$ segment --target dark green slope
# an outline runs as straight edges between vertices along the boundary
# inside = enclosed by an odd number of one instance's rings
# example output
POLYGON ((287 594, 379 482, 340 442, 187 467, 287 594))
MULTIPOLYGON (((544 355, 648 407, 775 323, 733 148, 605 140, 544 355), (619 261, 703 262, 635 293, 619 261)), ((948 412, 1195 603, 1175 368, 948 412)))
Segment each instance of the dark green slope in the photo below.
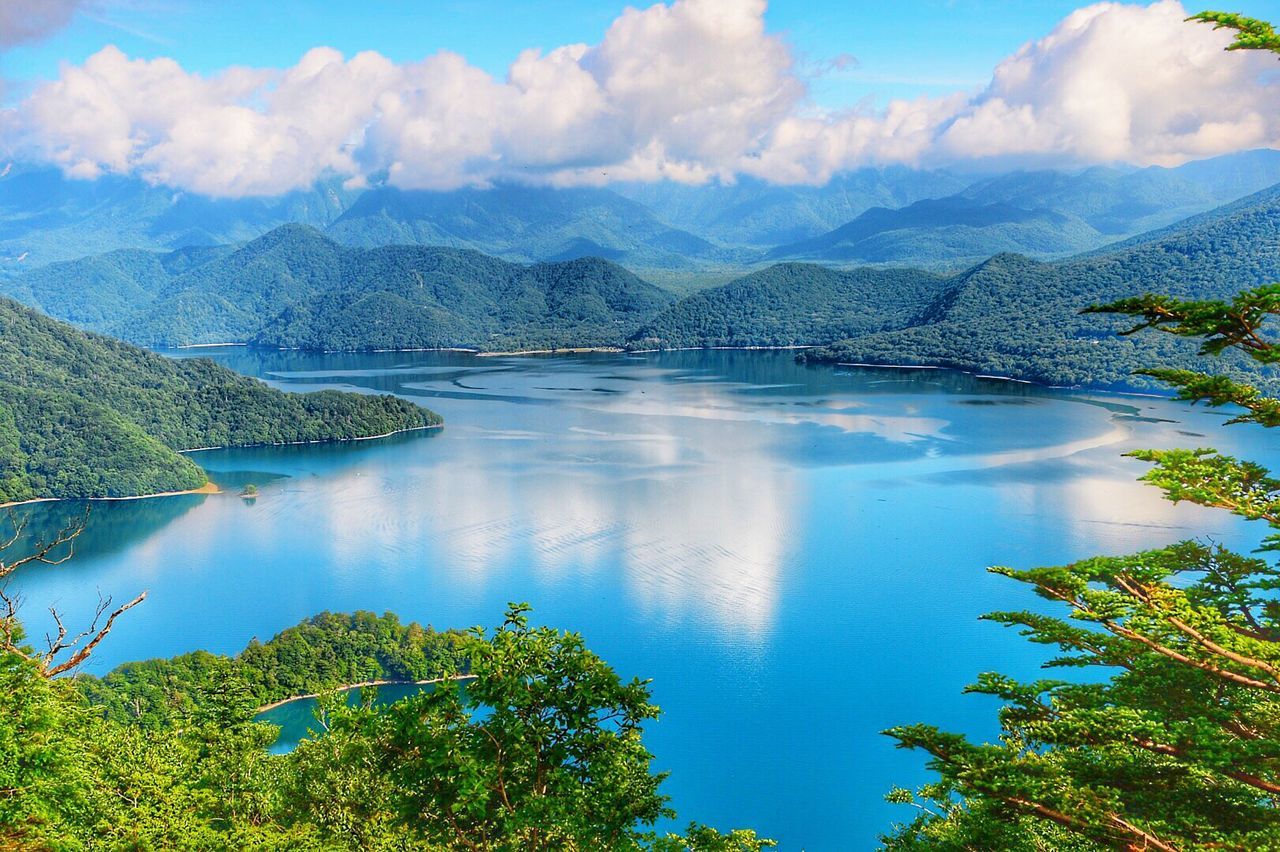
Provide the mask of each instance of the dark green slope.
POLYGON ((838 262, 932 264, 977 259, 1004 251, 1016 251, 1047 255, 1075 252, 1097 245, 1102 239, 1099 233, 1079 218, 1037 206, 1033 209, 1002 202, 983 203, 959 195, 946 198, 921 200, 900 209, 872 208, 846 224, 818 237, 774 249, 768 255, 771 259, 798 258, 838 262))
POLYGON ((525 266, 502 261, 473 251, 415 246, 394 246, 346 255, 341 285, 313 299, 296 304, 265 325, 254 341, 264 345, 334 350, 463 347, 495 349, 622 345, 631 331, 671 301, 671 296, 613 263, 597 258, 525 266))
POLYGON ((175 451, 200 447, 352 439, 438 423, 438 416, 402 400, 329 391, 302 395, 284 393, 203 359, 170 360, 122 342, 76 329, 6 299, 0 299, 0 494, 4 502, 39 497, 91 497, 124 496, 194 488, 206 481, 202 471, 175 451))
POLYGON ((670 295, 611 262, 595 257, 522 266, 466 249, 406 245, 364 249, 344 247, 309 226, 286 225, 241 246, 165 253, 123 252, 61 264, 8 280, 0 290, 42 308, 60 319, 78 318, 79 324, 147 345, 247 342, 300 348, 356 350, 452 346, 533 348, 622 344, 629 333, 671 301, 670 295))
POLYGON ((1155 365, 1197 366, 1211 371, 1244 368, 1243 362, 1199 359, 1192 341, 1154 333, 1117 339, 1114 332, 1125 327, 1124 319, 1077 313, 1087 305, 1152 291, 1188 298, 1226 297, 1244 287, 1280 280, 1280 186, 1104 252, 1048 265, 1014 255, 1000 255, 953 279, 942 295, 907 328, 858 336, 806 354, 810 360, 941 365, 1058 384, 1148 386, 1146 380, 1130 378, 1131 371, 1155 365))
POLYGON ((203 343, 242 342, 252 337, 260 327, 264 317, 275 315, 283 306, 308 298, 335 285, 339 281, 342 249, 309 225, 283 225, 233 251, 217 254, 166 281, 146 309, 132 315, 119 315, 105 327, 110 334, 143 343, 203 343))
POLYGON ((828 342, 843 337, 901 326, 925 307, 939 291, 945 279, 919 270, 880 270, 867 268, 843 271, 810 264, 787 263, 756 272, 721 287, 697 293, 664 310, 632 336, 632 346, 655 347, 802 345, 828 342))

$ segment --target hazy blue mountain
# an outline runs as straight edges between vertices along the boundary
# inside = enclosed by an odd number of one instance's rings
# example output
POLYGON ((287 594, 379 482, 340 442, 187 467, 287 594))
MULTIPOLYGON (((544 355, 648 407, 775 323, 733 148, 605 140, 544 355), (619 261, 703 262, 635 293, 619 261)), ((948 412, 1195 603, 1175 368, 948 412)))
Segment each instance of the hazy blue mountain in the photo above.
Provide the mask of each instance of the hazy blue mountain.
POLYGON ((1097 231, 1076 217, 1044 208, 1029 209, 1002 202, 982 203, 959 195, 941 199, 923 199, 900 209, 872 208, 845 225, 815 238, 779 247, 766 255, 769 259, 800 258, 842 263, 889 263, 923 265, 951 265, 978 260, 1000 252, 1015 251, 1047 256, 1074 253, 1097 245, 1101 240, 1097 231))
POLYGON ((0 282, 0 290, 62 319, 145 344, 178 345, 219 342, 246 342, 319 349, 427 348, 449 346, 508 348, 620 345, 633 330, 673 300, 670 295, 610 261, 594 257, 529 265, 508 262, 466 249, 410 245, 364 249, 342 246, 307 225, 286 225, 240 246, 180 250, 165 254, 129 250, 57 264, 0 282))
POLYGON ((983 203, 1001 202, 1026 207, 1046 208, 1084 220, 1108 241, 1160 228, 1261 190, 1280 181, 1280 150, 1257 150, 1189 163, 1176 168, 1124 169, 1097 166, 1077 173, 1052 171, 1016 172, 982 180, 965 189, 961 196, 983 203))
POLYGON ((1117 339, 1114 332, 1127 326, 1123 318, 1078 314, 1086 306, 1144 292, 1159 292, 1189 298, 1227 297, 1242 288, 1280 280, 1280 189, 1279 185, 1217 210, 1103 251, 1055 263, 1043 263, 1015 255, 999 255, 954 278, 928 308, 902 328, 860 335, 807 354, 812 360, 939 365, 1059 384, 1145 385, 1129 376, 1133 370, 1157 365, 1194 364, 1213 370, 1247 368, 1241 359, 1218 360, 1197 358, 1195 342, 1156 332, 1117 339))
POLYGON ((328 234, 344 244, 365 247, 398 244, 417 244, 469 248, 512 261, 566 260, 594 256, 642 267, 684 267, 691 263, 732 260, 734 255, 704 239, 660 221, 647 207, 607 189, 530 187, 502 184, 489 189, 464 189, 447 192, 405 191, 385 187, 368 191, 327 229, 328 234))
POLYGON ((0 273, 10 273, 56 261, 72 259, 122 248, 169 249, 194 245, 213 245, 250 239, 284 223, 299 222, 323 227, 336 218, 357 195, 342 188, 340 181, 325 181, 308 190, 295 192, 276 198, 214 199, 144 183, 139 179, 107 175, 94 180, 67 179, 55 168, 11 164, 0 182, 0 273))
MULTIPOLYGON (((864 169, 834 176, 825 186, 775 186, 757 179, 695 187, 662 182, 597 189, 553 189, 511 185, 446 192, 402 191, 385 187, 349 191, 336 179, 276 198, 213 199, 110 174, 93 181, 67 179, 56 168, 0 163, 0 277, 55 262, 124 249, 162 249, 243 242, 290 222, 326 229, 338 242, 363 247, 394 244, 421 244, 471 248, 509 260, 528 262, 599 256, 660 276, 727 266, 741 268, 760 261, 764 250, 797 244, 837 230, 875 208, 908 209, 919 202, 957 196, 980 207, 1004 205, 1041 214, 1041 220, 987 224, 980 228, 961 220, 927 221, 888 231, 833 251, 838 262, 914 263, 953 269, 993 252, 1012 250, 1045 256, 1095 247, 1205 211, 1280 180, 1280 152, 1263 150, 1215 158, 1170 169, 1097 168, 1074 172, 1023 172, 980 176, 896 167, 864 169)), ((795 255, 826 261, 823 253, 795 255)))
POLYGON ((877 169, 868 168, 834 176, 825 186, 777 186, 755 178, 741 178, 736 183, 693 186, 668 181, 615 186, 616 191, 645 205, 663 221, 723 244, 765 248, 799 241, 828 232, 873 207, 899 208, 922 199, 948 196, 963 190, 969 181, 951 172, 895 166, 877 169))

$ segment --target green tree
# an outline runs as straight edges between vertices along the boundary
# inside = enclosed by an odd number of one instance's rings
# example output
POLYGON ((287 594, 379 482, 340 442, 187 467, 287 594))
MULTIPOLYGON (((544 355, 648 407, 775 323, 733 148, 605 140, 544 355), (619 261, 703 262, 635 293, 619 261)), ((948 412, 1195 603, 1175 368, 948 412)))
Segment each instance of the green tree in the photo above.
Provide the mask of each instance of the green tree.
POLYGON ((327 734, 297 749, 304 782, 297 790, 299 811, 332 830, 346 831, 361 824, 398 824, 430 847, 481 850, 643 849, 747 852, 774 845, 745 830, 724 834, 704 826, 691 826, 687 835, 657 835, 651 828, 661 818, 674 816, 659 788, 664 776, 650 771, 651 755, 642 743, 642 726, 660 715, 643 680, 624 681, 601 659, 586 648, 580 635, 529 625, 527 605, 512 605, 503 624, 490 635, 477 628, 463 646, 469 677, 449 681, 378 713, 369 705, 357 709, 329 706, 326 715, 327 734), (353 760, 370 770, 354 776, 345 769, 353 760))
MULTIPOLYGON (((917 807, 917 817, 883 840, 890 849, 1119 849, 1170 850, 1280 849, 1280 571, 1263 557, 1239 555, 1211 543, 1189 541, 1129 556, 1092 558, 1062 567, 991 570, 1031 585, 1040 596, 1069 607, 1068 619, 1030 611, 992 613, 985 618, 1018 629, 1030 640, 1062 651, 1048 666, 1100 672, 1086 683, 1047 679, 1025 684, 998 674, 983 674, 970 690, 1002 699, 1000 742, 980 745, 923 724, 888 730, 902 747, 925 750, 940 780, 917 791, 894 790, 889 800, 917 807)), ((1214 355, 1237 349, 1265 366, 1280 361, 1280 347, 1265 334, 1280 309, 1280 284, 1243 292, 1230 302, 1181 300, 1150 294, 1088 309, 1141 318, 1130 334, 1146 328, 1203 340, 1202 353, 1214 355)), ((1280 482, 1261 466, 1204 449, 1134 452, 1155 466, 1144 478, 1171 499, 1220 508, 1280 530, 1280 482)), ((1280 402, 1229 378, 1179 370, 1151 370, 1147 373, 1176 387, 1180 399, 1241 408, 1231 422, 1280 426, 1280 402)), ((1233 14, 1205 12, 1190 19, 1238 31, 1231 49, 1280 50, 1280 41, 1267 23, 1233 14)), ((1280 532, 1268 537, 1261 552, 1280 551, 1280 532)))

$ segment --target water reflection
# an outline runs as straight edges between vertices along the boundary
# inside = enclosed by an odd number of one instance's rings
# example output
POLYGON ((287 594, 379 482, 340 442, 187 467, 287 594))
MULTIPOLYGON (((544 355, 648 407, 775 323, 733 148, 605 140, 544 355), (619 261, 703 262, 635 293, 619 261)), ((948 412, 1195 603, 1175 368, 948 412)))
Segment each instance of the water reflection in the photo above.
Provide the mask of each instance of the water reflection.
MULTIPOLYGON (((876 732, 892 724, 924 720, 989 736, 990 708, 959 696, 977 671, 996 669, 1035 678, 1041 651, 975 620, 983 611, 1037 606, 1017 585, 983 574, 986 564, 1055 564, 1101 552, 1122 552, 1206 533, 1246 550, 1257 536, 1225 514, 1170 504, 1134 480, 1146 467, 1119 454, 1135 447, 1204 444, 1271 462, 1254 429, 1222 430, 1221 417, 1165 401, 1057 392, 938 371, 838 370, 798 366, 788 353, 703 352, 558 358, 479 358, 457 353, 326 355, 221 350, 215 358, 285 388, 343 387, 420 398, 446 416, 445 430, 359 444, 218 451, 196 455, 228 494, 97 506, 78 560, 66 569, 26 572, 20 580, 33 611, 50 602, 91 608, 94 586, 122 595, 149 588, 151 596, 102 648, 99 665, 202 648, 231 653, 321 610, 384 609, 443 628, 496 623, 507 600, 531 600, 540 621, 577 630, 625 675, 651 676, 667 716, 652 732, 659 768, 674 770, 668 791, 682 811, 722 825, 756 825, 791 849, 867 848, 897 813, 880 802, 887 787, 923 780, 919 760, 896 752, 876 732), (253 505, 234 496, 249 481, 261 489, 253 505)), ((49 523, 70 507, 43 505, 49 523)))

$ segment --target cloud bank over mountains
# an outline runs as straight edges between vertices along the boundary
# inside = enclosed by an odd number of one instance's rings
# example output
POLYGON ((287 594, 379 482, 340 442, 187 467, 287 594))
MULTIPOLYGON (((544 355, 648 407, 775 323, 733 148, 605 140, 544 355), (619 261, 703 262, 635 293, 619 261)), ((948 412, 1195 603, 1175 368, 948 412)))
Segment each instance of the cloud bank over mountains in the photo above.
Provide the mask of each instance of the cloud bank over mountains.
POLYGON ((334 174, 358 184, 374 178, 405 188, 448 189, 512 180, 555 185, 598 185, 620 180, 730 181, 743 174, 779 183, 823 183, 837 172, 869 165, 927 165, 986 160, 1056 166, 1100 162, 1167 165, 1250 148, 1280 146, 1280 66, 1270 54, 1224 51, 1229 35, 1183 21, 1187 10, 1176 0, 1140 5, 1101 3, 1074 11, 1049 33, 1000 63, 983 91, 891 102, 882 110, 818 111, 809 99, 807 82, 786 39, 765 29, 765 0, 676 0, 640 10, 629 8, 616 18, 598 44, 523 51, 499 80, 450 51, 399 65, 373 51, 348 57, 318 46, 286 70, 233 67, 211 77, 190 73, 172 59, 133 60, 111 45, 39 86, 18 107, 0 114, 0 149, 10 156, 46 161, 81 179, 114 172, 212 196, 276 195, 334 174))

